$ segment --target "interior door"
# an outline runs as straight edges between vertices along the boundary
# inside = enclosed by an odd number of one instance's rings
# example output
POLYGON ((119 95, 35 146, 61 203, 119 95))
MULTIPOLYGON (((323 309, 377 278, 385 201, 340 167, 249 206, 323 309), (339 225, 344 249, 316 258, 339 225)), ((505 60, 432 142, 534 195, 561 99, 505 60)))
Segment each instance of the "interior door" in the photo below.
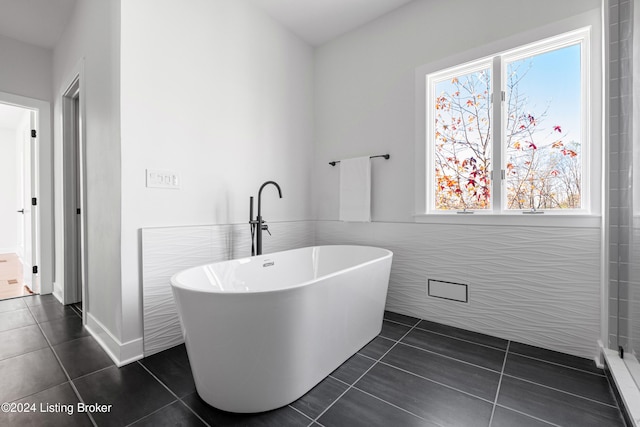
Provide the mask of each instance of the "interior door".
POLYGON ((20 129, 20 135, 19 143, 17 143, 17 153, 16 157, 18 190, 17 207, 16 223, 17 237, 17 255, 21 260, 25 260, 25 218, 24 214, 25 186, 25 163, 24 146, 25 146, 23 133, 24 129, 20 129))
POLYGON ((83 294, 83 241, 82 174, 81 127, 80 114, 79 81, 76 81, 69 89, 63 98, 63 159, 64 165, 63 172, 64 192, 63 196, 64 210, 64 303, 69 304, 81 302, 83 294))
POLYGON ((83 280, 82 263, 82 236, 83 232, 82 215, 82 186, 81 177, 82 171, 80 139, 80 118, 79 116, 80 108, 79 94, 73 101, 74 117, 74 125, 73 129, 74 135, 74 167, 76 172, 75 177, 75 191, 76 217, 75 227, 76 231, 75 252, 75 256, 78 261, 76 271, 76 302, 80 302, 82 298, 82 284, 83 280))
POLYGON ((31 279, 31 290, 38 294, 41 292, 40 283, 40 272, 33 272, 33 266, 39 266, 39 250, 40 246, 38 225, 39 221, 39 209, 37 203, 32 202, 36 199, 38 194, 37 187, 39 176, 38 159, 37 134, 37 120, 35 111, 30 111, 30 128, 27 133, 27 138, 29 142, 29 156, 26 160, 29 164, 29 186, 30 192, 29 197, 30 201, 29 206, 30 210, 28 218, 25 218, 26 226, 25 228, 29 230, 28 242, 31 267, 28 275, 31 279))
POLYGON ((31 157, 32 145, 31 130, 29 126, 24 126, 20 131, 22 135, 22 224, 21 258, 24 270, 23 275, 25 284, 31 289, 35 291, 33 287, 32 269, 33 265, 32 254, 32 208, 31 204, 32 176, 32 155, 31 157))
POLYGON ((37 193, 36 186, 38 178, 36 137, 31 131, 36 128, 36 113, 31 111, 30 118, 20 130, 22 137, 22 143, 20 149, 22 159, 21 166, 21 197, 22 205, 20 224, 18 251, 22 261, 24 282, 34 293, 40 293, 39 273, 34 273, 34 266, 38 266, 38 249, 39 245, 37 224, 38 222, 37 205, 32 202, 37 193))

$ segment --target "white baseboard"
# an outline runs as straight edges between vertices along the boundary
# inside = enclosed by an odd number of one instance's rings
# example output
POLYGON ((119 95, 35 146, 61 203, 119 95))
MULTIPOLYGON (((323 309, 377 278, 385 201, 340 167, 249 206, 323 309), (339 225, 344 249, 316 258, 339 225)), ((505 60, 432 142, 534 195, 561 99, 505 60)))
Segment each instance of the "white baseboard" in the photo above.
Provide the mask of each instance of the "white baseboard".
POLYGON ((86 316, 87 320, 86 328, 107 353, 118 367, 134 362, 143 358, 143 340, 140 338, 123 343, 114 336, 101 322, 96 319, 88 312, 86 316))
POLYGON ((628 356, 625 354, 625 360, 620 359, 618 353, 614 350, 602 348, 602 352, 609 368, 617 389, 626 407, 629 416, 633 425, 629 427, 640 427, 640 390, 631 375, 628 368, 627 363, 638 364, 635 360, 627 360, 628 356))
POLYGON ((15 248, 0 248, 0 254, 15 254, 17 253, 17 249, 15 248))
POLYGON ((64 298, 62 290, 60 285, 57 284, 59 283, 54 282, 53 285, 53 292, 52 292, 55 298, 62 304, 64 304, 64 298))
POLYGON ((594 360, 596 365, 598 369, 603 369, 605 368, 605 364, 604 347, 602 340, 597 340, 596 356, 594 356, 594 360))

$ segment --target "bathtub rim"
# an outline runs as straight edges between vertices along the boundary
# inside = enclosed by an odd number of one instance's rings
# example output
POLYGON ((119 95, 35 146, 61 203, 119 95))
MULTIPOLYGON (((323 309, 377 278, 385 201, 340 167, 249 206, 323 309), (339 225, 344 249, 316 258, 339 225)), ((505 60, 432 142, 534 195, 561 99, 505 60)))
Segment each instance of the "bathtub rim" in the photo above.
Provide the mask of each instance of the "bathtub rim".
POLYGON ((171 287, 190 292, 205 294, 226 295, 244 295, 267 294, 291 291, 296 290, 320 281, 334 277, 377 262, 392 258, 394 254, 391 250, 381 247, 366 245, 316 245, 309 246, 253 256, 232 259, 223 261, 211 262, 188 268, 175 273, 170 279, 170 283, 171 287), (233 261, 256 258, 290 252, 302 249, 315 248, 322 248, 325 247, 346 247, 369 248, 377 249, 385 252, 384 255, 353 266, 336 271, 289 287, 276 289, 244 291, 230 290, 221 291, 213 289, 197 289, 184 285, 178 281, 177 276, 188 271, 199 269, 210 265, 233 261))

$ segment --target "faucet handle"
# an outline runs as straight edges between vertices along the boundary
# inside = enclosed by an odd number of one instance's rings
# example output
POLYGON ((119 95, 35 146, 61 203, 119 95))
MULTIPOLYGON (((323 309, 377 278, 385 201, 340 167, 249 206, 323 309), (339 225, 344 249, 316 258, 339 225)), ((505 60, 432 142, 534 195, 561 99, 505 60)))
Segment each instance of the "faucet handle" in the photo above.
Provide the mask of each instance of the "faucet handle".
POLYGON ((269 228, 267 224, 262 224, 262 226, 261 226, 263 231, 266 231, 271 237, 271 234, 269 230, 269 228))

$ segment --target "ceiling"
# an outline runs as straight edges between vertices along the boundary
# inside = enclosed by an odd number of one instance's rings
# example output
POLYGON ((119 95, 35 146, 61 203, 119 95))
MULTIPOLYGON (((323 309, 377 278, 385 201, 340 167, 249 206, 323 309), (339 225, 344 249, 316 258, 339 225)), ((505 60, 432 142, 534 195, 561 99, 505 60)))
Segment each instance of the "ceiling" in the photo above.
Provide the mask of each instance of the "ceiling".
POLYGON ((24 108, 3 104, 0 103, 0 129, 16 130, 26 111, 24 108))
POLYGON ((77 0, 0 0, 0 35, 8 37, 26 43, 46 48, 53 48, 58 41, 69 20, 77 0))
MULTIPOLYGON (((312 45, 317 46, 356 28, 408 3, 413 0, 246 0, 264 11, 274 19, 312 45)), ((0 35, 45 48, 53 48, 58 41, 72 14, 77 0, 0 0, 0 35)))
POLYGON ((248 0, 265 11, 270 16, 311 45, 318 46, 338 36, 363 25, 395 9, 408 3, 413 0, 248 0))

